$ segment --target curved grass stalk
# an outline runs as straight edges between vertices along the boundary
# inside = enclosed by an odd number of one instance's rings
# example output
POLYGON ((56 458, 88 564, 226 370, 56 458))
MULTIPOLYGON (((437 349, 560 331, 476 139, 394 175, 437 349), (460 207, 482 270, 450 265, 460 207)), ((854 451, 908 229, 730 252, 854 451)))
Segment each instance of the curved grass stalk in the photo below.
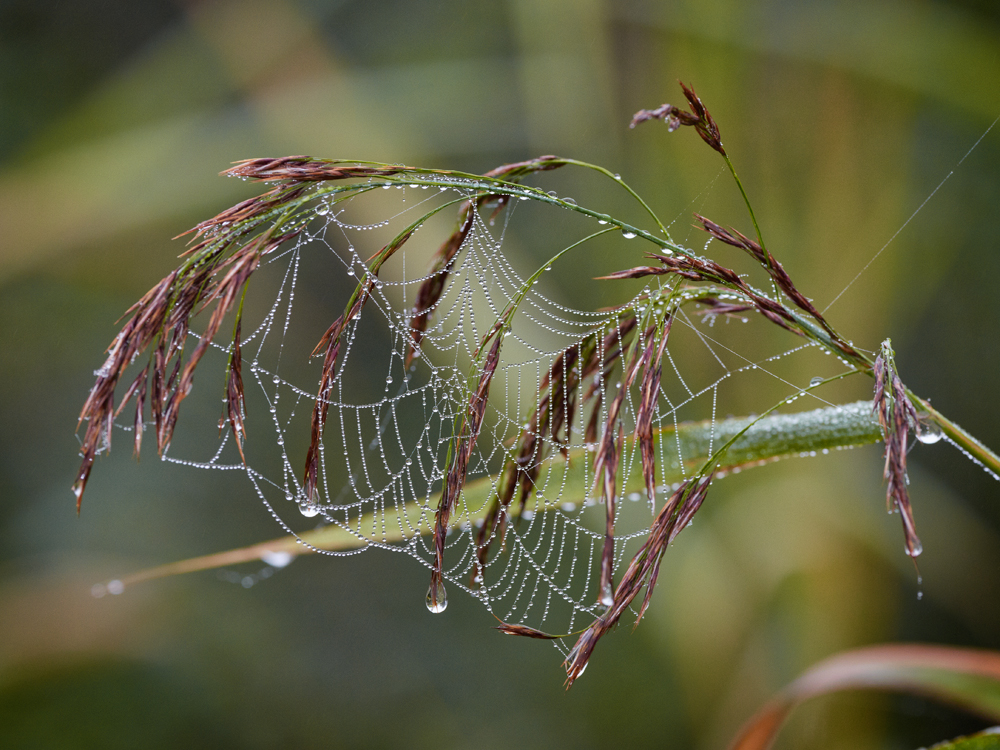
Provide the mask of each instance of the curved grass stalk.
MULTIPOLYGON (((552 155, 499 167, 485 175, 372 162, 294 157, 242 161, 224 174, 277 185, 193 228, 195 242, 179 265, 126 314, 132 316, 111 346, 79 421, 89 421, 74 491, 79 505, 96 452, 109 446, 115 417, 134 394, 136 405, 136 455, 141 431, 148 372, 157 447, 162 454, 169 445, 180 404, 190 390, 195 366, 238 299, 226 384, 229 421, 242 457, 243 395, 240 371, 240 321, 248 281, 263 258, 303 233, 331 207, 377 189, 437 186, 443 197, 367 260, 343 314, 331 325, 312 354, 326 352, 315 405, 299 507, 310 516, 324 509, 315 503, 321 441, 343 336, 380 285, 379 270, 428 219, 460 203, 458 225, 436 254, 413 307, 406 365, 417 351, 456 257, 485 203, 497 203, 499 211, 513 200, 530 200, 588 216, 603 227, 563 248, 520 284, 472 355, 465 415, 454 422, 437 504, 429 497, 351 518, 344 509, 325 515, 329 525, 302 534, 134 573, 106 588, 117 592, 123 584, 259 559, 278 564, 299 554, 373 547, 414 551, 418 538, 431 534, 436 555, 427 602, 431 611, 442 611, 445 536, 459 529, 473 536, 480 583, 491 540, 533 499, 533 512, 559 513, 603 501, 607 514, 598 601, 606 608, 582 634, 566 660, 568 686, 581 674, 598 639, 613 628, 643 587, 646 588, 640 619, 653 590, 663 552, 701 505, 713 477, 793 456, 884 441, 888 499, 904 516, 908 555, 920 554, 905 488, 908 433, 933 428, 1000 480, 1000 457, 907 389, 897 375, 888 339, 875 360, 838 334, 766 248, 749 197, 720 139, 719 128, 693 89, 682 85, 691 112, 666 104, 634 116, 632 124, 661 118, 674 130, 686 124, 723 158, 748 208, 757 241, 695 214, 712 238, 747 252, 770 276, 772 294, 761 293, 738 272, 678 244, 648 204, 618 176, 603 167, 552 155), (863 372, 875 379, 874 410, 870 401, 782 416, 774 413, 784 401, 753 417, 693 423, 652 431, 662 357, 675 313, 690 301, 706 305, 712 315, 752 311, 834 355, 849 368, 799 391, 799 396, 836 379, 863 372), (673 275, 673 280, 609 311, 603 325, 587 336, 589 349, 564 350, 544 377, 531 420, 537 429, 524 425, 516 458, 509 457, 497 475, 466 481, 505 333, 539 274, 572 249, 611 231, 643 239, 659 250, 644 257, 659 265, 617 271, 605 279, 673 275), (520 182, 538 172, 571 165, 604 174, 628 193, 655 222, 658 233, 520 182), (653 512, 662 498, 648 535, 615 588, 613 585, 615 497, 645 491, 653 512), (582 447, 571 448, 568 414, 578 396, 592 408, 582 447), (133 359, 148 350, 150 361, 115 410, 115 389, 133 359), (190 319, 214 303, 206 331, 185 363, 184 344, 190 319), (634 434, 626 438, 619 408, 641 370, 634 434), (601 382, 614 367, 621 367, 622 381, 613 398, 601 382), (584 394, 584 375, 595 378, 584 394), (516 515, 511 501, 520 487, 516 515)), ((504 624, 507 633, 539 636, 527 626, 504 624)))
MULTIPOLYGON (((706 421, 661 428, 655 435, 657 454, 663 444, 662 480, 665 485, 680 482, 698 472, 711 456, 720 473, 739 471, 786 458, 873 444, 882 440, 878 422, 872 415, 870 402, 861 402, 790 414, 728 419, 715 422, 706 421), (727 445, 724 455, 708 449, 713 442, 727 445)), ((188 559, 144 570, 119 579, 121 584, 130 585, 149 580, 254 561, 273 553, 308 554, 321 550, 342 551, 373 545, 397 545, 413 538, 402 533, 401 528, 417 529, 422 536, 432 532, 433 508, 428 497, 422 502, 412 502, 394 510, 386 509, 384 525, 370 513, 349 524, 333 523, 318 529, 220 553, 188 559)), ((588 455, 581 447, 570 451, 567 459, 554 458, 546 469, 554 486, 564 486, 560 497, 546 497, 544 489, 537 491, 536 512, 552 511, 570 504, 577 507, 587 502, 589 495, 588 455)), ((483 519, 498 477, 484 477, 468 482, 463 489, 464 506, 480 510, 454 516, 451 529, 483 519)), ((622 494, 643 491, 644 481, 637 461, 622 479, 622 494)), ((539 487, 546 485, 545 476, 539 478, 539 487)))

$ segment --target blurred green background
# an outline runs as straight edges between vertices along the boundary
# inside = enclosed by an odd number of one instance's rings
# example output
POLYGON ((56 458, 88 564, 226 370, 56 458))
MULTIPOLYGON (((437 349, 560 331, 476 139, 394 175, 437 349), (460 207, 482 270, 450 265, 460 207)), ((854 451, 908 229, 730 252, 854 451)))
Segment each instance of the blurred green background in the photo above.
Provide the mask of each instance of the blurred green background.
MULTIPOLYGON (((440 617, 425 610, 426 571, 407 558, 377 551, 339 560, 304 558, 250 590, 205 573, 144 584, 115 597, 91 598, 91 584, 145 567, 272 538, 280 532, 240 478, 161 465, 150 452, 137 467, 124 444, 97 464, 80 519, 69 489, 78 461, 75 419, 121 313, 173 266, 181 245, 168 239, 249 194, 247 185, 215 176, 237 158, 293 154, 366 159, 478 171, 547 152, 594 161, 622 174, 663 216, 685 227, 692 209, 749 231, 741 206, 714 155, 690 132, 626 128, 634 110, 680 100, 677 79, 693 83, 713 113, 755 205, 769 247, 821 309, 860 272, 950 171, 955 173, 829 312, 834 325, 864 348, 892 336, 904 381, 989 445, 1000 448, 997 386, 1000 369, 1000 129, 957 164, 1000 112, 1000 6, 992 1, 678 0, 329 1, 5 0, 0 7, 0 745, 19 748, 136 747, 717 748, 772 693, 813 662, 839 649, 889 640, 917 640, 1000 648, 1000 486, 943 442, 911 453, 912 498, 924 546, 922 600, 896 518, 885 517, 879 448, 771 466, 716 483, 701 516, 667 555, 651 612, 634 634, 625 626, 601 643, 584 679, 565 694, 557 654, 547 643, 500 637, 483 607, 458 595, 440 617)), ((785 748, 912 748, 983 726, 980 720, 918 700, 856 695, 820 700, 798 712, 781 740, 785 748)), ((545 182, 587 204, 620 208, 622 199, 560 172, 545 182)), ((552 239, 545 224, 520 228, 523 252, 548 257, 552 239)), ((761 409, 737 383, 725 410, 761 409)), ((545 279, 571 301, 575 278, 545 279)), ((857 382, 837 397, 866 398, 868 384, 857 382)))

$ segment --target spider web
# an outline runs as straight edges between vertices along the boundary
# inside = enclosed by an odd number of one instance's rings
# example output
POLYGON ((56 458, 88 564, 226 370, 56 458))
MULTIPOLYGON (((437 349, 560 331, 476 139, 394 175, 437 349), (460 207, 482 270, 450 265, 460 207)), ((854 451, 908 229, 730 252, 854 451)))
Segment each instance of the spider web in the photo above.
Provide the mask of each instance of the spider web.
MULTIPOLYGON (((313 221, 285 249, 266 257, 252 284, 255 303, 244 311, 241 343, 248 424, 243 460, 227 429, 200 459, 186 440, 175 440, 162 459, 195 468, 242 472, 274 519, 292 536, 319 527, 338 531, 349 542, 333 549, 310 548, 328 556, 356 555, 374 547, 404 554, 433 571, 436 553, 432 532, 450 457, 480 375, 478 354, 485 338, 514 300, 521 300, 503 335, 499 364, 493 376, 484 422, 471 454, 465 486, 452 513, 441 573, 448 590, 473 596, 502 621, 568 634, 604 612, 599 590, 606 508, 595 486, 594 456, 600 438, 587 425, 604 425, 613 395, 625 388, 620 417, 625 435, 635 430, 640 386, 623 384, 622 367, 598 367, 588 385, 604 397, 572 409, 563 442, 531 420, 541 398, 568 383, 567 370, 580 367, 586 342, 596 342, 598 362, 610 361, 607 339, 629 314, 639 319, 665 286, 659 276, 614 307, 594 311, 560 301, 559 285, 547 282, 571 256, 538 267, 508 236, 525 211, 516 199, 472 209, 469 229, 450 268, 426 272, 442 234, 430 220, 382 268, 362 313, 347 324, 320 441, 318 494, 310 501, 303 487, 303 466, 320 368, 306 356, 357 285, 366 280, 371 257, 414 218, 443 203, 474 202, 482 186, 456 183, 454 187, 386 184, 339 203, 319 196, 313 221), (502 524, 488 530, 489 554, 481 557, 483 519, 526 434, 539 443, 527 503, 501 507, 502 524), (432 303, 428 326, 411 361, 412 323, 420 289, 437 275, 444 275, 443 293, 432 303), (329 289, 322 311, 301 291, 329 289), (560 366, 564 377, 549 377, 560 366)), ((679 437, 656 441, 657 465, 678 467, 673 479, 687 478, 689 462, 676 427, 684 421, 703 420, 710 426, 708 452, 714 448, 721 396, 738 401, 730 387, 735 376, 778 386, 782 401, 811 400, 806 406, 832 405, 798 382, 803 366, 785 367, 786 358, 811 358, 808 371, 830 377, 845 368, 812 343, 776 350, 773 327, 756 317, 697 315, 679 307, 664 354, 652 428, 679 437)), ((623 442, 614 519, 613 570, 617 577, 647 536, 651 520, 679 483, 660 481, 652 501, 635 481, 641 461, 638 443, 623 442)), ((275 553, 262 559, 270 566, 255 575, 222 574, 248 587, 292 559, 275 553)), ((646 247, 625 233, 623 260, 614 270, 633 264, 646 247)), ((212 343, 215 359, 225 363, 232 348, 212 343)), ((448 599, 428 597, 428 609, 442 611, 448 599)), ((752 405, 746 411, 762 411, 774 402, 752 405)))
MULTIPOLYGON (((354 204, 318 205, 315 221, 289 247, 269 259, 260 273, 272 276, 273 303, 259 310, 255 326, 245 313, 241 347, 246 373, 248 433, 245 465, 226 430, 210 458, 198 460, 166 452, 163 459, 191 467, 244 472, 262 502, 287 533, 296 534, 316 524, 340 529, 355 540, 347 549, 312 549, 329 556, 355 555, 373 547, 404 553, 431 569, 436 555, 431 532, 453 441, 479 376, 472 363, 484 337, 514 298, 527 289, 505 336, 484 422, 445 544, 443 577, 450 592, 461 590, 475 597, 500 619, 565 634, 602 613, 598 593, 605 520, 604 503, 594 491, 593 456, 597 443, 585 439, 591 408, 579 408, 572 414, 567 443, 556 443, 550 434, 534 434, 542 448, 529 499, 523 508, 504 507, 504 531, 493 530, 491 552, 480 569, 476 561, 485 508, 497 493, 502 468, 516 458, 518 438, 533 429, 529 417, 546 387, 546 376, 565 352, 580 353, 585 341, 618 327, 624 313, 642 314, 656 285, 649 285, 619 307, 598 311, 573 308, 545 294, 547 275, 528 281, 538 267, 520 268, 506 250, 505 234, 520 212, 514 199, 495 225, 488 206, 476 210, 414 360, 406 366, 414 302, 428 275, 428 253, 417 235, 395 255, 378 280, 363 313, 347 326, 319 450, 320 472, 317 501, 308 502, 302 487, 302 461, 318 376, 316 363, 304 370, 298 342, 314 343, 327 325, 296 304, 296 289, 321 277, 343 293, 367 274, 365 260, 382 246, 380 238, 440 201, 472 198, 472 189, 409 185, 375 199, 379 211, 394 205, 392 217, 367 224, 354 204), (583 473, 582 489, 571 481, 572 468, 583 473)), ((698 320, 680 310, 665 353, 653 428, 675 428, 683 420, 704 419, 716 424, 720 391, 735 374, 747 373, 784 382, 790 404, 805 391, 777 372, 775 360, 816 347, 806 344, 753 362, 725 343, 722 329, 741 328, 737 342, 748 338, 742 324, 718 326, 710 315, 698 320), (692 350, 701 351, 700 364, 688 368, 692 350)), ((614 570, 618 572, 646 537, 653 514, 676 486, 658 486, 654 503, 627 483, 640 463, 638 446, 628 442, 623 449, 615 518, 614 570)), ((685 460, 680 439, 657 441, 659 465, 677 464, 684 473, 685 460)), ((623 387, 620 369, 598 368, 593 385, 608 396, 623 387)), ((635 428, 638 384, 627 391, 620 416, 626 434, 635 428)), ((603 424, 610 397, 597 402, 597 424, 603 424)), ((444 609, 447 599, 427 604, 434 612, 444 609)), ((229 355, 228 348, 213 344, 220 359, 229 355)), ((250 586, 259 576, 235 577, 250 586)))

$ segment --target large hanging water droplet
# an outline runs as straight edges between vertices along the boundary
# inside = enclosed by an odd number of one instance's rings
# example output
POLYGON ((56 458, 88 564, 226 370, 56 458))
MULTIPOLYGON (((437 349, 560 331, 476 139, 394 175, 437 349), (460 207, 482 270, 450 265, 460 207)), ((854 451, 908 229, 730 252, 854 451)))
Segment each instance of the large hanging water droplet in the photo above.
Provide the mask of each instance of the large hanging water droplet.
POLYGON ((426 605, 429 611, 436 614, 444 611, 447 607, 447 596, 443 581, 439 580, 433 580, 428 590, 426 598, 426 605))
POLYGON ((812 378, 809 383, 810 387, 814 387, 819 385, 823 382, 824 378, 818 376, 812 378))
POLYGON ((933 444, 939 442, 943 436, 943 432, 941 427, 935 420, 929 419, 925 421, 923 420, 917 422, 916 429, 916 437, 921 443, 928 444, 933 444))
POLYGON ((320 216, 324 216, 328 214, 330 210, 330 206, 322 202, 316 209, 315 213, 320 216))
POLYGON ((301 514, 306 517, 309 518, 316 516, 319 512, 317 506, 309 501, 304 500, 299 503, 299 509, 301 514))
POLYGON ((613 591, 610 582, 603 587, 599 601, 604 607, 611 607, 614 602, 613 591))
POLYGON ((622 229, 622 237, 626 239, 631 239, 637 237, 636 233, 626 229, 622 229))

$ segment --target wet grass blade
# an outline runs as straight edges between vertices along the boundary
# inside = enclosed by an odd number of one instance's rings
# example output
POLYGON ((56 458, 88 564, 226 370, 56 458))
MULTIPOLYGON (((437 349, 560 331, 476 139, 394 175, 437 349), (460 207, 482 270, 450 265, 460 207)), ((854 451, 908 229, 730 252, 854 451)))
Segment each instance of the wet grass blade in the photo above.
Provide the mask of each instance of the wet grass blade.
MULTIPOLYGON (((747 430, 752 418, 732 418, 715 422, 714 431, 711 422, 693 422, 654 432, 654 449, 659 456, 659 444, 664 441, 664 460, 659 467, 663 484, 670 485, 694 474, 707 461, 710 446, 723 444, 744 429, 719 462, 718 473, 753 467, 784 458, 879 442, 881 434, 868 400, 840 406, 790 414, 777 414, 760 419, 747 430), (684 455, 683 467, 678 454, 684 455)), ((377 523, 371 513, 351 522, 349 526, 335 523, 304 533, 210 555, 188 559, 141 571, 120 580, 125 586, 147 580, 257 560, 268 553, 308 554, 316 550, 343 550, 360 548, 373 543, 400 543, 407 538, 400 529, 415 529, 421 536, 432 532, 435 502, 432 498, 406 504, 399 512, 386 509, 385 524, 377 523)), ((549 510, 565 503, 581 504, 588 495, 590 477, 585 476, 586 459, 582 448, 576 448, 546 464, 544 471, 553 472, 554 485, 564 488, 558 497, 538 495, 536 511, 549 510)), ((480 510, 453 515, 450 526, 475 522, 487 515, 497 480, 484 477, 468 482, 463 489, 464 507, 480 510)), ((646 491, 640 460, 636 460, 624 480, 623 493, 646 491)), ((630 438, 627 450, 635 449, 630 438)))
MULTIPOLYGON (((872 689, 914 693, 944 701, 992 719, 1000 720, 1000 652, 916 644, 890 644, 844 652, 833 656, 815 665, 785 689, 748 721, 730 746, 730 750, 767 750, 794 706, 812 697, 843 690, 872 689)), ((972 744, 968 747, 983 748, 996 746, 972 744)))

